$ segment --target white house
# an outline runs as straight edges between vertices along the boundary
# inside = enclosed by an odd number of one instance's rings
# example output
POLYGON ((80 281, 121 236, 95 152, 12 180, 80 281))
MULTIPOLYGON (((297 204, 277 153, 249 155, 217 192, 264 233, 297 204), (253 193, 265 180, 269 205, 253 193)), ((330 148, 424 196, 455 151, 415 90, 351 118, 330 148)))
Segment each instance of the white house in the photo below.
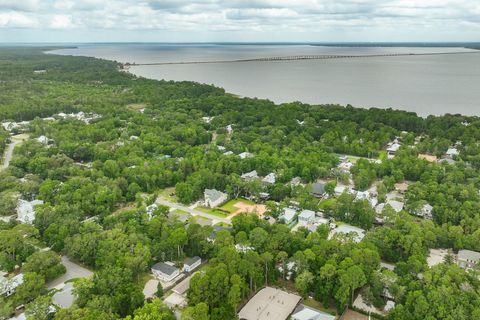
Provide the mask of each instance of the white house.
POLYGON ((291 319, 294 320, 334 320, 337 318, 334 316, 326 313, 303 305, 300 305, 298 309, 292 314, 291 319))
POLYGON ((4 276, 0 276, 0 295, 10 296, 14 293, 15 293, 16 288, 23 283, 23 274, 18 274, 11 278, 8 278, 4 276))
POLYGON ((155 211, 158 207, 155 203, 152 204, 146 207, 146 212, 150 220, 151 219, 153 218, 153 215, 155 211))
POLYGON ((44 145, 48 145, 52 140, 45 136, 46 135, 42 135, 37 138, 36 137, 36 141, 44 145))
POLYGON ((237 252, 246 253, 247 251, 251 251, 255 249, 254 247, 242 244, 237 244, 239 243, 235 244, 235 249, 237 252))
POLYGON ((457 156, 461 153, 454 147, 452 147, 448 149, 446 153, 446 156, 450 158, 454 158, 452 157, 457 156))
POLYGON ((461 268, 465 269, 469 269, 473 268, 477 265, 480 260, 480 253, 475 251, 467 250, 459 250, 458 252, 457 259, 457 263, 461 268))
POLYGON ((240 159, 244 159, 253 157, 253 154, 252 154, 248 152, 244 152, 239 154, 240 159))
POLYGON ((204 194, 204 200, 205 206, 212 208, 217 207, 228 200, 228 194, 222 192, 214 189, 205 189, 204 194))
POLYGON ((432 220, 433 218, 433 206, 427 203, 428 204, 424 204, 420 212, 422 217, 423 217, 426 219, 432 220))
POLYGON ((364 238, 365 234, 365 230, 357 227, 345 224, 342 224, 336 228, 331 231, 329 235, 329 239, 331 239, 337 234, 352 235, 352 237, 353 241, 357 243, 361 241, 364 238))
POLYGON ((253 171, 246 173, 245 173, 240 177, 243 179, 247 181, 252 181, 250 180, 256 179, 258 178, 258 174, 256 170, 253 170, 253 171))
POLYGON ((232 134, 233 132, 233 128, 232 124, 230 124, 225 127, 227 128, 225 128, 228 134, 232 134))
POLYGON ((386 150, 389 155, 395 155, 400 148, 401 148, 401 144, 394 142, 388 146, 386 150))
POLYGON ((199 256, 195 256, 186 260, 183 267, 183 271, 186 272, 191 272, 195 269, 200 266, 202 261, 200 257, 199 256))
POLYGON ((26 200, 19 199, 16 210, 17 212, 17 220, 21 222, 21 223, 25 223, 32 224, 35 218, 35 206, 45 203, 41 200, 26 201, 26 200))
POLYGON ((314 223, 316 218, 315 212, 311 210, 304 210, 299 214, 298 219, 298 221, 299 223, 304 225, 314 223))
POLYGON ((283 221, 285 224, 290 225, 294 223, 295 221, 296 214, 296 210, 288 207, 283 209, 283 213, 280 215, 279 219, 283 221))
POLYGON ((166 282, 169 282, 175 279, 180 274, 180 270, 174 266, 175 265, 171 262, 159 262, 152 266, 151 270, 155 277, 156 277, 166 282))
POLYGON ((272 172, 272 173, 269 174, 262 179, 262 182, 265 184, 271 184, 269 185, 275 184, 276 180, 276 174, 272 172))

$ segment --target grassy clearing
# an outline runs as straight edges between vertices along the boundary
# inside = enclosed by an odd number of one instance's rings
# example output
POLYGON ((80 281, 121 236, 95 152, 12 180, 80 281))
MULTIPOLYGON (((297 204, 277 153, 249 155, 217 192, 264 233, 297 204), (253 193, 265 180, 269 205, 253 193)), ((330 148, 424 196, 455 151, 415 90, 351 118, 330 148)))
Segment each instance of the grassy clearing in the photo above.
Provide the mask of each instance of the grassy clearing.
POLYGON ((251 201, 241 198, 236 198, 238 199, 234 199, 230 200, 226 203, 220 207, 223 210, 225 210, 231 213, 233 213, 237 211, 239 209, 234 206, 234 205, 240 202, 248 205, 255 205, 255 203, 251 201))
POLYGON ((224 212, 214 208, 213 209, 211 208, 201 207, 197 207, 196 209, 203 212, 219 217, 224 218, 228 215, 224 212))
POLYGON ((331 206, 335 200, 333 198, 329 198, 329 199, 322 200, 319 205, 320 210, 321 209, 325 209, 331 206))
POLYGON ((179 202, 178 199, 178 198, 175 194, 175 187, 172 187, 168 188, 162 189, 158 191, 158 196, 168 201, 173 202, 179 202))
POLYGON ((127 105, 127 109, 128 108, 135 110, 139 110, 143 109, 147 107, 147 105, 143 103, 135 103, 127 105))
POLYGON ((182 214, 190 215, 188 212, 178 209, 176 209, 172 212, 175 213, 180 214, 184 215, 182 214))

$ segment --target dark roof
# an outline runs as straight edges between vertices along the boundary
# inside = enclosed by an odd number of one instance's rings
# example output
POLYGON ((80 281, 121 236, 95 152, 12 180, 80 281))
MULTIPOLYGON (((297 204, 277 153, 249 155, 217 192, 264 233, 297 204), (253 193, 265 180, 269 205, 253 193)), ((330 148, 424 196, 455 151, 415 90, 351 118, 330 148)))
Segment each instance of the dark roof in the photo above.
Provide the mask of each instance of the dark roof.
POLYGON ((201 261, 201 258, 198 256, 194 256, 196 257, 192 257, 187 259, 184 264, 189 266, 194 264, 198 261, 201 261))
POLYGON ((171 275, 178 270, 176 267, 170 265, 163 262, 159 262, 152 266, 153 271, 154 270, 160 271, 162 274, 171 275))
POLYGON ((312 185, 312 193, 314 194, 318 194, 323 195, 325 192, 325 184, 323 183, 315 183, 313 184, 312 185))

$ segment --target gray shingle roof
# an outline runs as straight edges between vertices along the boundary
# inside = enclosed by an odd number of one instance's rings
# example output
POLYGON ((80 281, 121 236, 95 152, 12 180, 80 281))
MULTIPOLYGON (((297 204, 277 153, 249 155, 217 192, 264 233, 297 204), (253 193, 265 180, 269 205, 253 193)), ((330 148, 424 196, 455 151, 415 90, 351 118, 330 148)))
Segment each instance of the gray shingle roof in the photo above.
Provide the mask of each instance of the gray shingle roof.
POLYGON ((312 186, 312 193, 315 194, 323 195, 325 192, 325 184, 321 183, 314 183, 312 186))
POLYGON ((202 259, 198 256, 193 256, 195 257, 188 258, 185 262, 184 264, 190 266, 196 263, 196 262, 201 260, 202 259))
POLYGON ((459 250, 458 255, 458 259, 462 260, 479 261, 480 259, 480 253, 475 251, 467 250, 459 250))
POLYGON ((213 202, 217 201, 219 199, 224 196, 224 193, 215 189, 205 189, 204 194, 205 198, 211 199, 210 200, 213 202))
POLYGON ((167 275, 171 275, 177 271, 178 269, 175 267, 170 265, 163 262, 158 262, 160 263, 157 263, 153 266, 152 267, 153 270, 157 270, 167 275))

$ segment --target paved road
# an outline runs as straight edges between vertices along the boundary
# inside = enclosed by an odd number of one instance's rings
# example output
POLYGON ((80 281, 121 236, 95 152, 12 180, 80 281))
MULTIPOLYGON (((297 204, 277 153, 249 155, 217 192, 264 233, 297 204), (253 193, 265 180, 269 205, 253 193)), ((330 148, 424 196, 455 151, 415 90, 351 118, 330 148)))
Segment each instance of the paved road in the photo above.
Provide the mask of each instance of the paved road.
POLYGON ((231 222, 229 219, 223 218, 213 215, 194 209, 188 207, 180 204, 171 202, 164 199, 158 198, 156 202, 157 204, 164 205, 169 207, 187 212, 194 216, 199 216, 204 217, 208 219, 213 220, 214 223, 219 222, 228 223, 226 224, 231 224, 231 222))
POLYGON ((21 143, 26 139, 28 138, 28 136, 24 134, 19 134, 21 135, 12 136, 11 138, 11 142, 7 147, 5 152, 4 159, 2 166, 2 169, 6 169, 9 165, 11 160, 12 159, 15 146, 21 143))
POLYGON ((89 277, 94 274, 89 270, 69 260, 69 258, 63 255, 61 258, 62 263, 66 268, 66 273, 63 275, 47 284, 47 288, 50 289, 63 286, 64 282, 65 282, 71 279, 78 278, 82 278, 89 277))

